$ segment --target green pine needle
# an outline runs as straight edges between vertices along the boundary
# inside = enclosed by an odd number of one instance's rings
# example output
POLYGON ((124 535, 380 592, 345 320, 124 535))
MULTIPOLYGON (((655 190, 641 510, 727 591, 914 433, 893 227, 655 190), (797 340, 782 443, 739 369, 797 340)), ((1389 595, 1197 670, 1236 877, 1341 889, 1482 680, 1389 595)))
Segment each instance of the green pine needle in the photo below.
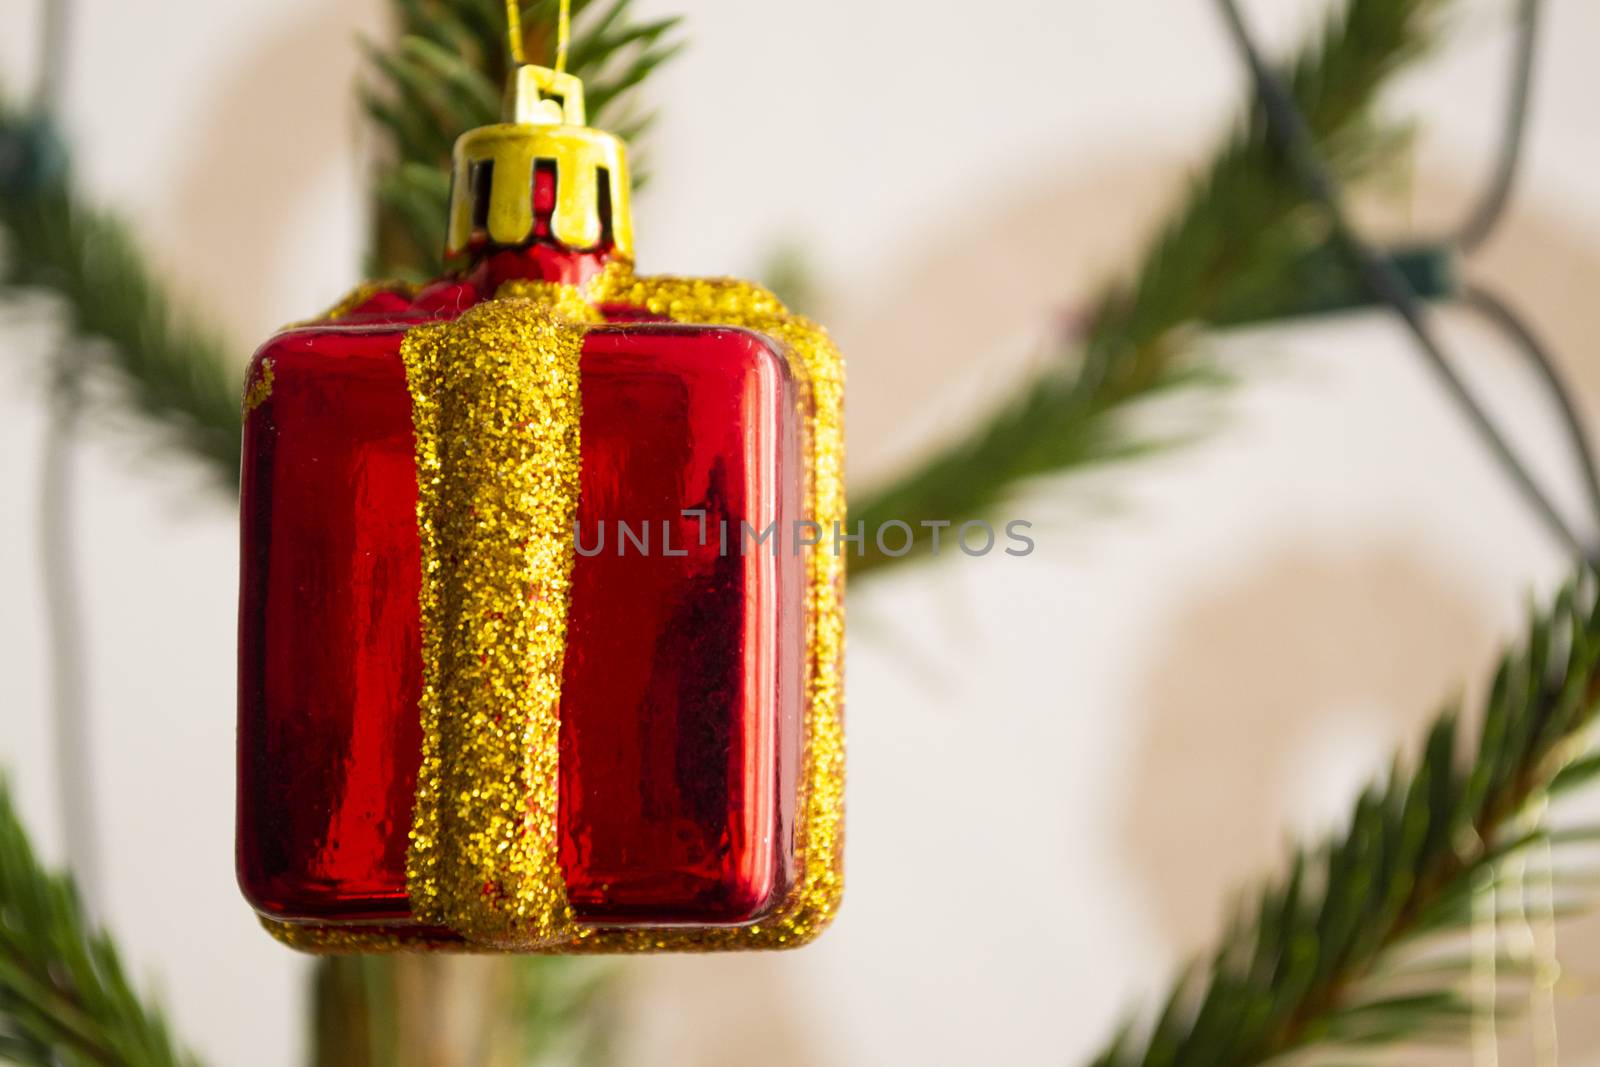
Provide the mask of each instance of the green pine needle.
MULTIPOLYGON (((0 191, 0 293, 22 289, 45 290, 59 298, 69 335, 66 344, 88 344, 100 359, 89 362, 112 370, 122 386, 118 396, 160 430, 164 440, 200 458, 227 490, 237 485, 240 448, 240 376, 220 339, 173 301, 157 279, 126 224, 113 214, 89 206, 73 192, 65 163, 55 163, 16 188, 0 191)), ((0 146, 15 145, 18 151, 49 155, 47 129, 0 102, 0 146)))
POLYGON ((437 1062, 439 1049, 454 1049, 455 1061, 524 1067, 605 1067, 613 1061, 615 959, 535 956, 461 957, 407 954, 331 957, 318 960, 312 983, 311 1067, 420 1067, 437 1062))
MULTIPOLYGON (((64 159, 39 168, 17 166, 7 153, 31 154, 53 146, 47 132, 30 116, 0 102, 0 180, 18 182, 0 190, 0 291, 41 288, 60 297, 72 343, 87 343, 104 357, 90 364, 111 370, 119 382, 119 397, 160 431, 161 438, 200 458, 227 492, 238 486, 241 376, 220 337, 163 289, 124 221, 77 196, 64 159)), ((449 185, 448 160, 455 136, 472 126, 498 120, 500 87, 506 73, 504 15, 498 0, 396 0, 402 34, 392 49, 366 45, 376 85, 362 91, 370 117, 391 142, 394 159, 375 176, 374 199, 378 214, 377 275, 423 277, 440 269, 449 185)), ((636 20, 631 0, 577 0, 571 69, 587 79, 592 116, 614 116, 623 132, 642 130, 652 115, 630 109, 633 92, 681 47, 677 19, 636 20)), ((552 48, 555 0, 541 0, 525 9, 528 55, 541 56, 552 48)))
MULTIPOLYGON (((909 524, 923 542, 932 534, 922 523, 986 518, 1034 479, 1058 475, 1145 452, 1151 442, 1129 443, 1125 419, 1134 408, 1184 373, 1194 327, 1297 306, 1296 266, 1325 242, 1326 229, 1298 182, 1269 145, 1262 113, 1255 107, 1193 183, 1188 198, 1147 249, 1129 283, 1112 285, 1099 298, 1086 338, 1067 347, 1043 373, 1023 385, 1000 410, 893 481, 852 501, 851 518, 874 531, 893 519, 909 524)), ((1357 177, 1392 155, 1392 139, 1374 135, 1369 114, 1377 91, 1400 66, 1420 55, 1435 35, 1436 15, 1447 0, 1350 0, 1291 66, 1291 84, 1322 149, 1342 177, 1357 177)), ((885 555, 868 536, 863 555, 849 561, 857 577, 924 554, 885 555)))
POLYGON ((13 807, 7 784, 0 778, 0 1059, 34 1067, 194 1067, 198 1062, 175 1046, 158 1011, 142 1003, 127 979, 111 940, 87 922, 69 876, 47 873, 38 862, 13 807))
MULTIPOLYGON (((395 0, 401 36, 393 47, 366 43, 371 82, 360 95, 369 118, 385 141, 385 160, 373 182, 376 213, 371 273, 380 277, 429 278, 441 273, 452 145, 469 128, 500 121, 502 95, 510 64, 502 0, 395 0)), ((633 0, 574 0, 568 70, 583 79, 590 122, 631 140, 647 129, 654 115, 637 107, 636 90, 681 49, 680 18, 636 19, 633 0)), ((523 4, 524 50, 530 61, 549 63, 554 53, 555 0, 523 4)), ((643 167, 633 167, 636 187, 646 178, 643 167)))
MULTIPOLYGON (((1473 959, 1438 951, 1470 929, 1487 888, 1508 883, 1502 861, 1531 847, 1594 840, 1594 830, 1553 832, 1528 824, 1528 811, 1593 772, 1594 755, 1572 760, 1594 724, 1600 701, 1600 603, 1595 576, 1587 571, 1562 590, 1549 610, 1534 617, 1522 646, 1505 653, 1470 743, 1453 708, 1436 718, 1412 767, 1397 759, 1390 774, 1361 793, 1345 829, 1317 846, 1295 850, 1285 874, 1261 889, 1226 934, 1206 965, 1175 985, 1157 1019, 1139 1038, 1130 1027, 1092 1062, 1097 1067, 1247 1067, 1307 1049, 1371 1046, 1460 1038, 1478 1011, 1469 990, 1473 959)), ((1566 879, 1559 865, 1551 874, 1556 893, 1587 901, 1595 887, 1566 879)), ((1526 969, 1525 963, 1499 970, 1502 980, 1526 969)))
MULTIPOLYGON (((1144 454, 1163 442, 1131 439, 1123 418, 1141 402, 1167 390, 1219 380, 1216 374, 1193 374, 1184 361, 1191 327, 1298 305, 1295 269, 1324 239, 1320 219, 1268 146, 1259 114, 1252 115, 1195 183, 1190 196, 1149 249, 1132 279, 1103 293, 1086 342, 1047 373, 1023 385, 1002 409, 895 481, 854 501, 852 514, 872 529, 897 518, 925 536, 921 522, 984 517, 1033 479, 1144 454)), ((87 338, 108 341, 110 361, 125 375, 129 401, 214 466, 224 485, 237 484, 237 382, 214 340, 174 309, 113 217, 82 205, 61 175, 30 197, 6 197, 0 216, 11 264, 10 285, 40 285, 64 295, 76 329, 87 338)), ((363 94, 370 116, 392 145, 393 159, 375 178, 375 274, 422 275, 437 266, 444 228, 449 148, 459 130, 492 118, 494 89, 506 71, 502 13, 496 0, 396 0, 403 35, 393 48, 368 47, 374 82, 363 94)), ((1293 84, 1326 152, 1346 176, 1367 172, 1392 154, 1392 142, 1372 133, 1367 115, 1378 87, 1432 39, 1435 12, 1449 0, 1352 0, 1293 66, 1293 84)), ((587 77, 592 100, 647 122, 620 102, 677 49, 674 20, 631 20, 631 0, 577 3, 572 67, 587 77)), ((541 0, 525 14, 528 55, 547 55, 554 0, 541 0)), ((916 555, 884 556, 870 537, 851 569, 859 577, 916 555)), ((0 111, 0 142, 25 124, 20 115, 0 111)))
MULTIPOLYGON (((1391 994, 1377 984, 1406 946, 1471 919, 1474 879, 1536 835, 1518 833, 1515 816, 1526 803, 1600 773, 1588 759, 1561 770, 1558 757, 1592 716, 1597 639, 1591 582, 1534 625, 1527 650, 1506 660, 1468 769, 1457 767, 1455 717, 1441 717, 1418 767, 1363 795, 1347 835, 1297 856, 1288 875, 1268 890, 1207 967, 1177 986, 1150 1028, 1127 1027, 1097 1064, 1246 1064, 1323 1042, 1382 1043, 1454 1033, 1469 1006, 1448 983, 1391 994)), ((983 517, 1030 480, 1145 451, 1150 443, 1129 439, 1122 417, 1139 402, 1179 383, 1208 380, 1183 364, 1190 328, 1296 303, 1284 280, 1324 238, 1320 219, 1267 145, 1260 116, 1252 113, 1201 176, 1127 283, 1108 289, 1074 358, 1025 386, 998 414, 852 510, 869 524, 983 517)), ((64 168, 0 199, 8 285, 44 287, 62 297, 75 339, 99 343, 126 386, 120 394, 233 486, 237 478, 239 384, 219 344, 165 296, 120 222, 77 201, 64 168)), ((425 274, 438 266, 450 145, 461 130, 495 118, 506 62, 498 0, 396 0, 402 31, 394 47, 368 47, 372 74, 362 100, 392 152, 375 180, 375 274, 425 274)), ((155 1016, 138 1007, 107 944, 87 938, 67 889, 28 891, 43 879, 7 806, 0 809, 0 1053, 26 1063, 178 1063, 155 1016)), ((1324 150, 1346 178, 1366 172, 1387 156, 1369 125, 1370 105, 1382 83, 1433 38, 1433 14, 1449 0, 1352 0, 1293 66, 1293 85, 1324 150)), ((674 20, 634 21, 630 0, 580 0, 571 66, 586 79, 592 111, 618 129, 641 128, 649 114, 629 109, 628 95, 678 49, 674 20)), ((350 1018, 350 996, 372 997, 392 976, 388 961, 322 968, 324 1023, 350 1018)), ((553 0, 539 0, 524 15, 529 56, 549 55, 553 0)), ((20 143, 26 119, 0 106, 0 145, 20 143)), ((852 564, 859 575, 894 561, 873 555, 852 564)))

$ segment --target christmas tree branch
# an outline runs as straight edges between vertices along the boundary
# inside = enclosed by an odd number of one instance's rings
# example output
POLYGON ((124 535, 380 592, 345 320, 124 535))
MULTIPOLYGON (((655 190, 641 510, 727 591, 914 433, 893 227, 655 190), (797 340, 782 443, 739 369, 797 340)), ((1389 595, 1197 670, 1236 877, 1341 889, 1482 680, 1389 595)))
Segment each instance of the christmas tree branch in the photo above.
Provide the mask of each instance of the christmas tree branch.
POLYGON ((612 1007, 616 961, 598 958, 417 955, 324 957, 317 961, 312 988, 311 1064, 315 1067, 551 1067, 600 1067, 611 1062, 611 1038, 615 1028, 612 1007))
POLYGON ((0 779, 0 1060, 40 1067, 189 1067, 197 1062, 174 1045, 158 1012, 142 1003, 125 976, 111 940, 87 922, 69 877, 47 873, 39 864, 14 809, 5 782, 0 779))
MULTIPOLYGON (((501 93, 509 71, 504 0, 394 0, 401 33, 393 46, 366 45, 372 77, 361 93, 368 117, 387 143, 374 183, 375 225, 372 274, 383 277, 430 278, 442 273, 452 145, 467 129, 500 121, 501 93)), ((573 36, 567 69, 584 80, 589 120, 632 142, 645 132, 654 116, 638 106, 636 89, 682 48, 678 17, 642 21, 635 16, 633 0, 572 0, 573 36)), ((522 7, 523 51, 533 63, 548 63, 554 52, 555 0, 540 0, 522 7)), ((646 173, 635 159, 635 186, 646 173)))
MULTIPOLYGON (((230 491, 237 485, 240 444, 240 375, 219 336, 166 290, 118 215, 89 204, 74 188, 68 160, 45 123, 0 100, 0 293, 36 288, 60 298, 71 344, 88 344, 100 358, 87 365, 114 372, 118 397, 169 440, 192 454, 230 491)), ((436 269, 443 240, 449 152, 456 135, 472 125, 497 121, 506 50, 504 16, 499 0, 394 0, 403 35, 391 49, 368 45, 374 83, 362 92, 369 112, 391 149, 375 180, 377 212, 374 271, 381 276, 418 275, 436 269)), ((587 78, 590 111, 624 132, 641 133, 651 117, 635 105, 635 91, 680 48, 676 19, 641 21, 633 17, 633 0, 577 0, 570 68, 587 78)), ((556 0, 540 0, 527 8, 524 20, 529 55, 549 53, 556 0)))
MULTIPOLYGON (((1171 386, 1215 378, 1184 362, 1196 327, 1269 317, 1297 305, 1305 266, 1326 243, 1328 229, 1296 178, 1268 141, 1264 115, 1254 107, 1194 183, 1187 198, 1144 253, 1130 281, 1109 285, 1098 299, 1085 337, 1065 343, 1054 361, 997 412, 894 481, 852 499, 851 517, 872 532, 893 519, 908 523, 922 542, 934 532, 922 523, 986 518, 1033 479, 1070 472, 1144 451, 1152 442, 1130 439, 1123 423, 1137 404, 1171 386)), ((1378 90, 1400 66, 1418 56, 1433 37, 1436 13, 1447 0, 1350 0, 1290 67, 1290 82, 1322 152, 1342 178, 1358 177, 1384 157, 1385 138, 1374 138, 1369 113, 1378 90)), ((917 553, 885 555, 868 536, 864 556, 850 560, 856 577, 916 557, 917 553)))
MULTIPOLYGON (((1346 828, 1318 847, 1297 849, 1282 877, 1262 889, 1194 981, 1178 981, 1153 1025, 1137 1038, 1130 1027, 1092 1062, 1098 1067, 1142 1065, 1244 1067, 1310 1049, 1337 1049, 1454 1036, 1493 1006, 1474 1000, 1471 969, 1474 959, 1507 969, 1498 952, 1485 946, 1466 959, 1440 951, 1483 921, 1495 887, 1513 881, 1505 862, 1537 847, 1548 850, 1592 833, 1552 830, 1532 817, 1552 795, 1592 778, 1600 769, 1595 757, 1579 758, 1600 706, 1600 600, 1594 575, 1586 572, 1559 593, 1552 608, 1533 619, 1523 645, 1504 655, 1466 752, 1458 713, 1449 709, 1434 721, 1413 767, 1397 759, 1387 780, 1370 786, 1359 798, 1346 828)), ((1551 917, 1565 904, 1561 870, 1544 865, 1530 875, 1548 882, 1551 917)))
MULTIPOLYGON (((317 1024, 312 1035, 314 1063, 364 1064, 467 1062, 519 1065, 605 1062, 607 1046, 602 1019, 609 972, 584 959, 496 958, 445 963, 382 957, 371 960, 319 960, 312 983, 317 1024), (475 1053, 447 1052, 437 1037, 446 1030, 450 984, 467 978, 480 991, 473 1004, 454 1014, 476 1032, 454 1044, 475 1053), (385 1038, 373 1037, 353 1052, 347 1019, 369 1019, 376 1015, 389 1020, 385 1038)), ((386 142, 374 185, 375 221, 370 273, 381 277, 428 278, 442 273, 452 146, 465 130, 500 120, 501 92, 509 71, 503 0, 395 0, 400 32, 394 46, 366 45, 371 75, 360 95, 370 121, 386 142)), ((589 119, 632 142, 645 132, 653 116, 636 105, 637 89, 682 47, 677 17, 645 21, 635 18, 633 0, 572 0, 573 36, 567 69, 583 79, 589 119)), ((522 5, 523 53, 532 61, 547 63, 555 50, 556 0, 522 5)), ((635 185, 646 174, 635 159, 635 185)))
MULTIPOLYGON (((1325 228, 1266 141, 1262 118, 1254 111, 1195 183, 1191 194, 1142 259, 1131 281, 1110 286, 1100 297, 1087 336, 1067 347, 1050 370, 1021 386, 1009 404, 895 481, 860 497, 851 512, 871 529, 898 518, 926 537, 923 520, 957 522, 990 514, 1030 480, 1128 456, 1147 443, 1128 439, 1124 419, 1139 402, 1173 386, 1206 378, 1182 362, 1194 326, 1265 317, 1301 302, 1304 270, 1325 240, 1325 228)), ((8 284, 42 286, 63 296, 78 336, 107 342, 108 362, 122 372, 128 401, 210 464, 225 485, 235 484, 238 447, 236 385, 217 344, 162 292, 118 221, 73 196, 63 167, 5 199, 0 225, 7 239, 8 284)), ((434 265, 448 181, 442 166, 456 131, 486 117, 504 61, 496 37, 503 29, 495 0, 396 0, 404 35, 393 49, 373 49, 373 81, 363 98, 392 150, 377 179, 376 274, 415 274, 434 265)), ((1449 0, 1351 0, 1293 66, 1293 86, 1324 151, 1344 177, 1366 172, 1385 156, 1366 119, 1381 83, 1429 41, 1433 12, 1449 0)), ((588 75, 597 109, 618 107, 675 49, 672 21, 631 21, 629 0, 579 4, 572 62, 588 75)), ((525 17, 530 56, 549 51, 550 0, 540 0, 525 17)), ((871 537, 852 567, 858 578, 906 558, 883 555, 871 537)), ((0 145, 27 144, 28 120, 0 109, 0 145)))
POLYGON ((115 214, 90 206, 72 190, 70 171, 47 126, 0 102, 0 232, 4 238, 0 291, 36 288, 58 296, 68 333, 66 344, 86 345, 96 358, 83 363, 116 372, 120 398, 162 432, 163 438, 202 459, 221 485, 236 486, 240 439, 240 379, 219 338, 170 297, 144 258, 128 227, 115 214))

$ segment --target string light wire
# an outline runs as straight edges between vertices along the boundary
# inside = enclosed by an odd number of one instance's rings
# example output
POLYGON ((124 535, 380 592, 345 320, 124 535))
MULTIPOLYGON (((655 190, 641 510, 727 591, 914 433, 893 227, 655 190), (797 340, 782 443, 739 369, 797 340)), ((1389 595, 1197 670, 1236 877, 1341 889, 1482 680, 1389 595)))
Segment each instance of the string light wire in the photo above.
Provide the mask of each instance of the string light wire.
MULTIPOLYGON (((1453 370, 1433 336, 1415 292, 1390 258, 1364 243, 1349 222, 1336 183, 1318 153, 1308 125, 1283 83, 1267 67, 1234 0, 1218 0, 1224 19, 1254 83, 1269 130, 1301 182, 1328 214, 1335 235, 1371 290, 1405 322, 1431 366, 1530 504, 1556 537, 1593 564, 1595 557, 1575 537, 1453 370)), ((1536 861, 1540 885, 1531 910, 1528 906, 1528 856, 1514 856, 1506 862, 1515 866, 1516 912, 1526 955, 1535 968, 1529 996, 1536 1016, 1535 1058, 1542 1065, 1554 1064, 1559 1053, 1554 996, 1561 969, 1557 960, 1553 875, 1547 841, 1536 861)), ((1505 136, 1491 183, 1455 240, 1462 250, 1478 246, 1497 225, 1508 202, 1524 140, 1540 0, 1523 0, 1520 11, 1519 44, 1505 136)), ((1590 505, 1600 519, 1600 480, 1584 422, 1543 343, 1506 302, 1482 289, 1468 286, 1463 301, 1513 341, 1539 375, 1554 402, 1580 465, 1590 505)), ((1499 1062, 1496 1027, 1497 969, 1499 946, 1497 881, 1506 870, 1492 863, 1474 877, 1471 938, 1471 980, 1475 990, 1472 1029, 1474 1063, 1491 1067, 1499 1062)), ((1542 801, 1532 815, 1536 827, 1543 827, 1548 807, 1542 801)))
POLYGON ((1464 251, 1473 251, 1486 241, 1502 219, 1512 191, 1525 145, 1541 10, 1541 0, 1519 0, 1513 70, 1504 126, 1493 172, 1487 187, 1453 239, 1454 246, 1464 251))
MULTIPOLYGON (((1392 259, 1363 240, 1351 224, 1338 186, 1321 158, 1306 120, 1284 84, 1267 66, 1234 0, 1218 0, 1224 21, 1250 73, 1266 119, 1268 134, 1277 144, 1302 185, 1326 212, 1337 244, 1342 246, 1370 290, 1397 315, 1414 337, 1427 364, 1530 508, 1555 540, 1576 557, 1594 561, 1597 554, 1575 534, 1455 370, 1435 336, 1422 301, 1392 259)), ((1564 402, 1562 411, 1570 411, 1573 405, 1564 402)))
POLYGON ((1524 318, 1504 299, 1479 286, 1467 285, 1461 303, 1475 312, 1508 338, 1534 369, 1558 410, 1569 447, 1578 460, 1587 501, 1595 515, 1600 516, 1600 477, 1587 424, 1572 398, 1572 394, 1548 349, 1524 318))

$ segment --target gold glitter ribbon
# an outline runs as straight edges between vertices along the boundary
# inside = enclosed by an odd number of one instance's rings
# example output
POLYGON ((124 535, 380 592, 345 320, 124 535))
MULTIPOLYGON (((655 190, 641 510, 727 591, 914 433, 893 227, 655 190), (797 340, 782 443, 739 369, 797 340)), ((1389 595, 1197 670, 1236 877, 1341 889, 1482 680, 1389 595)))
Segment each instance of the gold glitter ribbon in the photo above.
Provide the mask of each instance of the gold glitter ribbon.
POLYGON ((574 935, 557 858, 559 702, 580 468, 580 355, 587 323, 561 312, 571 301, 523 299, 481 303, 454 321, 413 327, 400 346, 413 406, 423 580, 420 607, 424 672, 421 714, 423 746, 407 869, 408 891, 415 921, 448 928, 476 946, 532 948, 574 935))
POLYGON ((401 345, 414 405, 423 565, 424 744, 408 877, 414 919, 454 931, 468 943, 456 945, 424 928, 263 923, 280 941, 313 952, 529 950, 551 953, 691 951, 796 947, 813 939, 834 917, 842 891, 844 756, 842 671, 844 560, 838 553, 810 549, 806 566, 807 671, 800 801, 796 832, 800 879, 773 918, 744 927, 581 927, 572 923, 557 862, 558 694, 579 468, 577 362, 585 324, 601 321, 596 308, 641 312, 675 322, 751 329, 785 345, 802 392, 810 464, 805 496, 810 517, 826 531, 845 521, 843 477, 843 360, 822 328, 788 312, 771 292, 739 280, 635 276, 625 264, 614 264, 583 290, 541 282, 515 281, 453 323, 415 327, 401 345))
POLYGON ((275 370, 273 362, 270 358, 265 358, 260 363, 253 377, 248 384, 243 397, 242 406, 242 417, 246 419, 253 412, 270 398, 275 380, 275 370))

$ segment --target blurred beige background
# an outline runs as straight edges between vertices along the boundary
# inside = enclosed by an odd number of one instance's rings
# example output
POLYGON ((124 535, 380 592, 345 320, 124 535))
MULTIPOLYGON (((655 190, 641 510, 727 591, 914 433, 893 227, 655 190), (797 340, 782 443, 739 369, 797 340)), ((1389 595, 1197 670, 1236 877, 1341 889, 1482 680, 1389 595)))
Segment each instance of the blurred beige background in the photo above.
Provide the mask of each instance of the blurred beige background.
MULTIPOLYGON (((1280 858, 1286 835, 1325 826, 1443 698, 1476 689, 1497 643, 1564 568, 1386 318, 1363 314, 1247 332, 1213 344, 1241 383, 1182 416, 1212 429, 1201 444, 1027 496, 1011 512, 1036 523, 1034 556, 948 559, 865 584, 851 597, 849 892, 835 930, 797 955, 633 960, 626 966, 625 1063, 675 1065, 1047 1064, 1078 1060, 1214 930, 1231 890, 1280 858)), ((642 270, 750 274, 783 242, 799 242, 817 267, 827 319, 851 359, 850 446, 856 484, 889 470, 1001 392, 1041 351, 1040 340, 1129 257, 1232 113, 1241 83, 1205 0, 740 3, 735 0, 642 0, 646 11, 687 13, 692 49, 652 86, 663 119, 647 145, 654 179, 638 205, 642 270)), ((259 933, 232 880, 234 516, 190 471, 111 425, 80 453, 82 544, 107 914, 138 973, 160 990, 181 1031, 215 1064, 272 1067, 298 1061, 305 965, 259 933)), ((128 213, 189 304, 208 307, 243 359, 275 326, 326 304, 359 276, 365 146, 353 103, 357 34, 382 32, 379 0, 173 0, 138 5, 82 0, 67 112, 87 188, 128 213)), ((1600 409, 1600 117, 1600 4, 1552 0, 1524 182, 1507 225, 1472 269, 1529 308, 1577 380, 1589 411, 1600 409)), ((48 853, 60 855, 50 768, 34 513, 48 316, 9 308, 0 316, 0 759, 48 853)), ((1486 170, 1502 99, 1508 0, 1464 0, 1443 53, 1388 98, 1388 110, 1421 125, 1415 158, 1376 211, 1389 230, 1446 226, 1486 170)), ((1579 496, 1535 386, 1492 335, 1464 316, 1444 316, 1466 369, 1575 510, 1579 496)), ((1600 923, 1563 933, 1562 1062, 1600 1064, 1591 974, 1600 970, 1600 923)), ((36 3, 0 0, 0 80, 14 94, 30 83, 36 3)), ((1274 42, 1297 40, 1323 3, 1253 3, 1274 42)), ((1505 1034, 1507 1062, 1524 1061, 1525 1034, 1505 1034)))

